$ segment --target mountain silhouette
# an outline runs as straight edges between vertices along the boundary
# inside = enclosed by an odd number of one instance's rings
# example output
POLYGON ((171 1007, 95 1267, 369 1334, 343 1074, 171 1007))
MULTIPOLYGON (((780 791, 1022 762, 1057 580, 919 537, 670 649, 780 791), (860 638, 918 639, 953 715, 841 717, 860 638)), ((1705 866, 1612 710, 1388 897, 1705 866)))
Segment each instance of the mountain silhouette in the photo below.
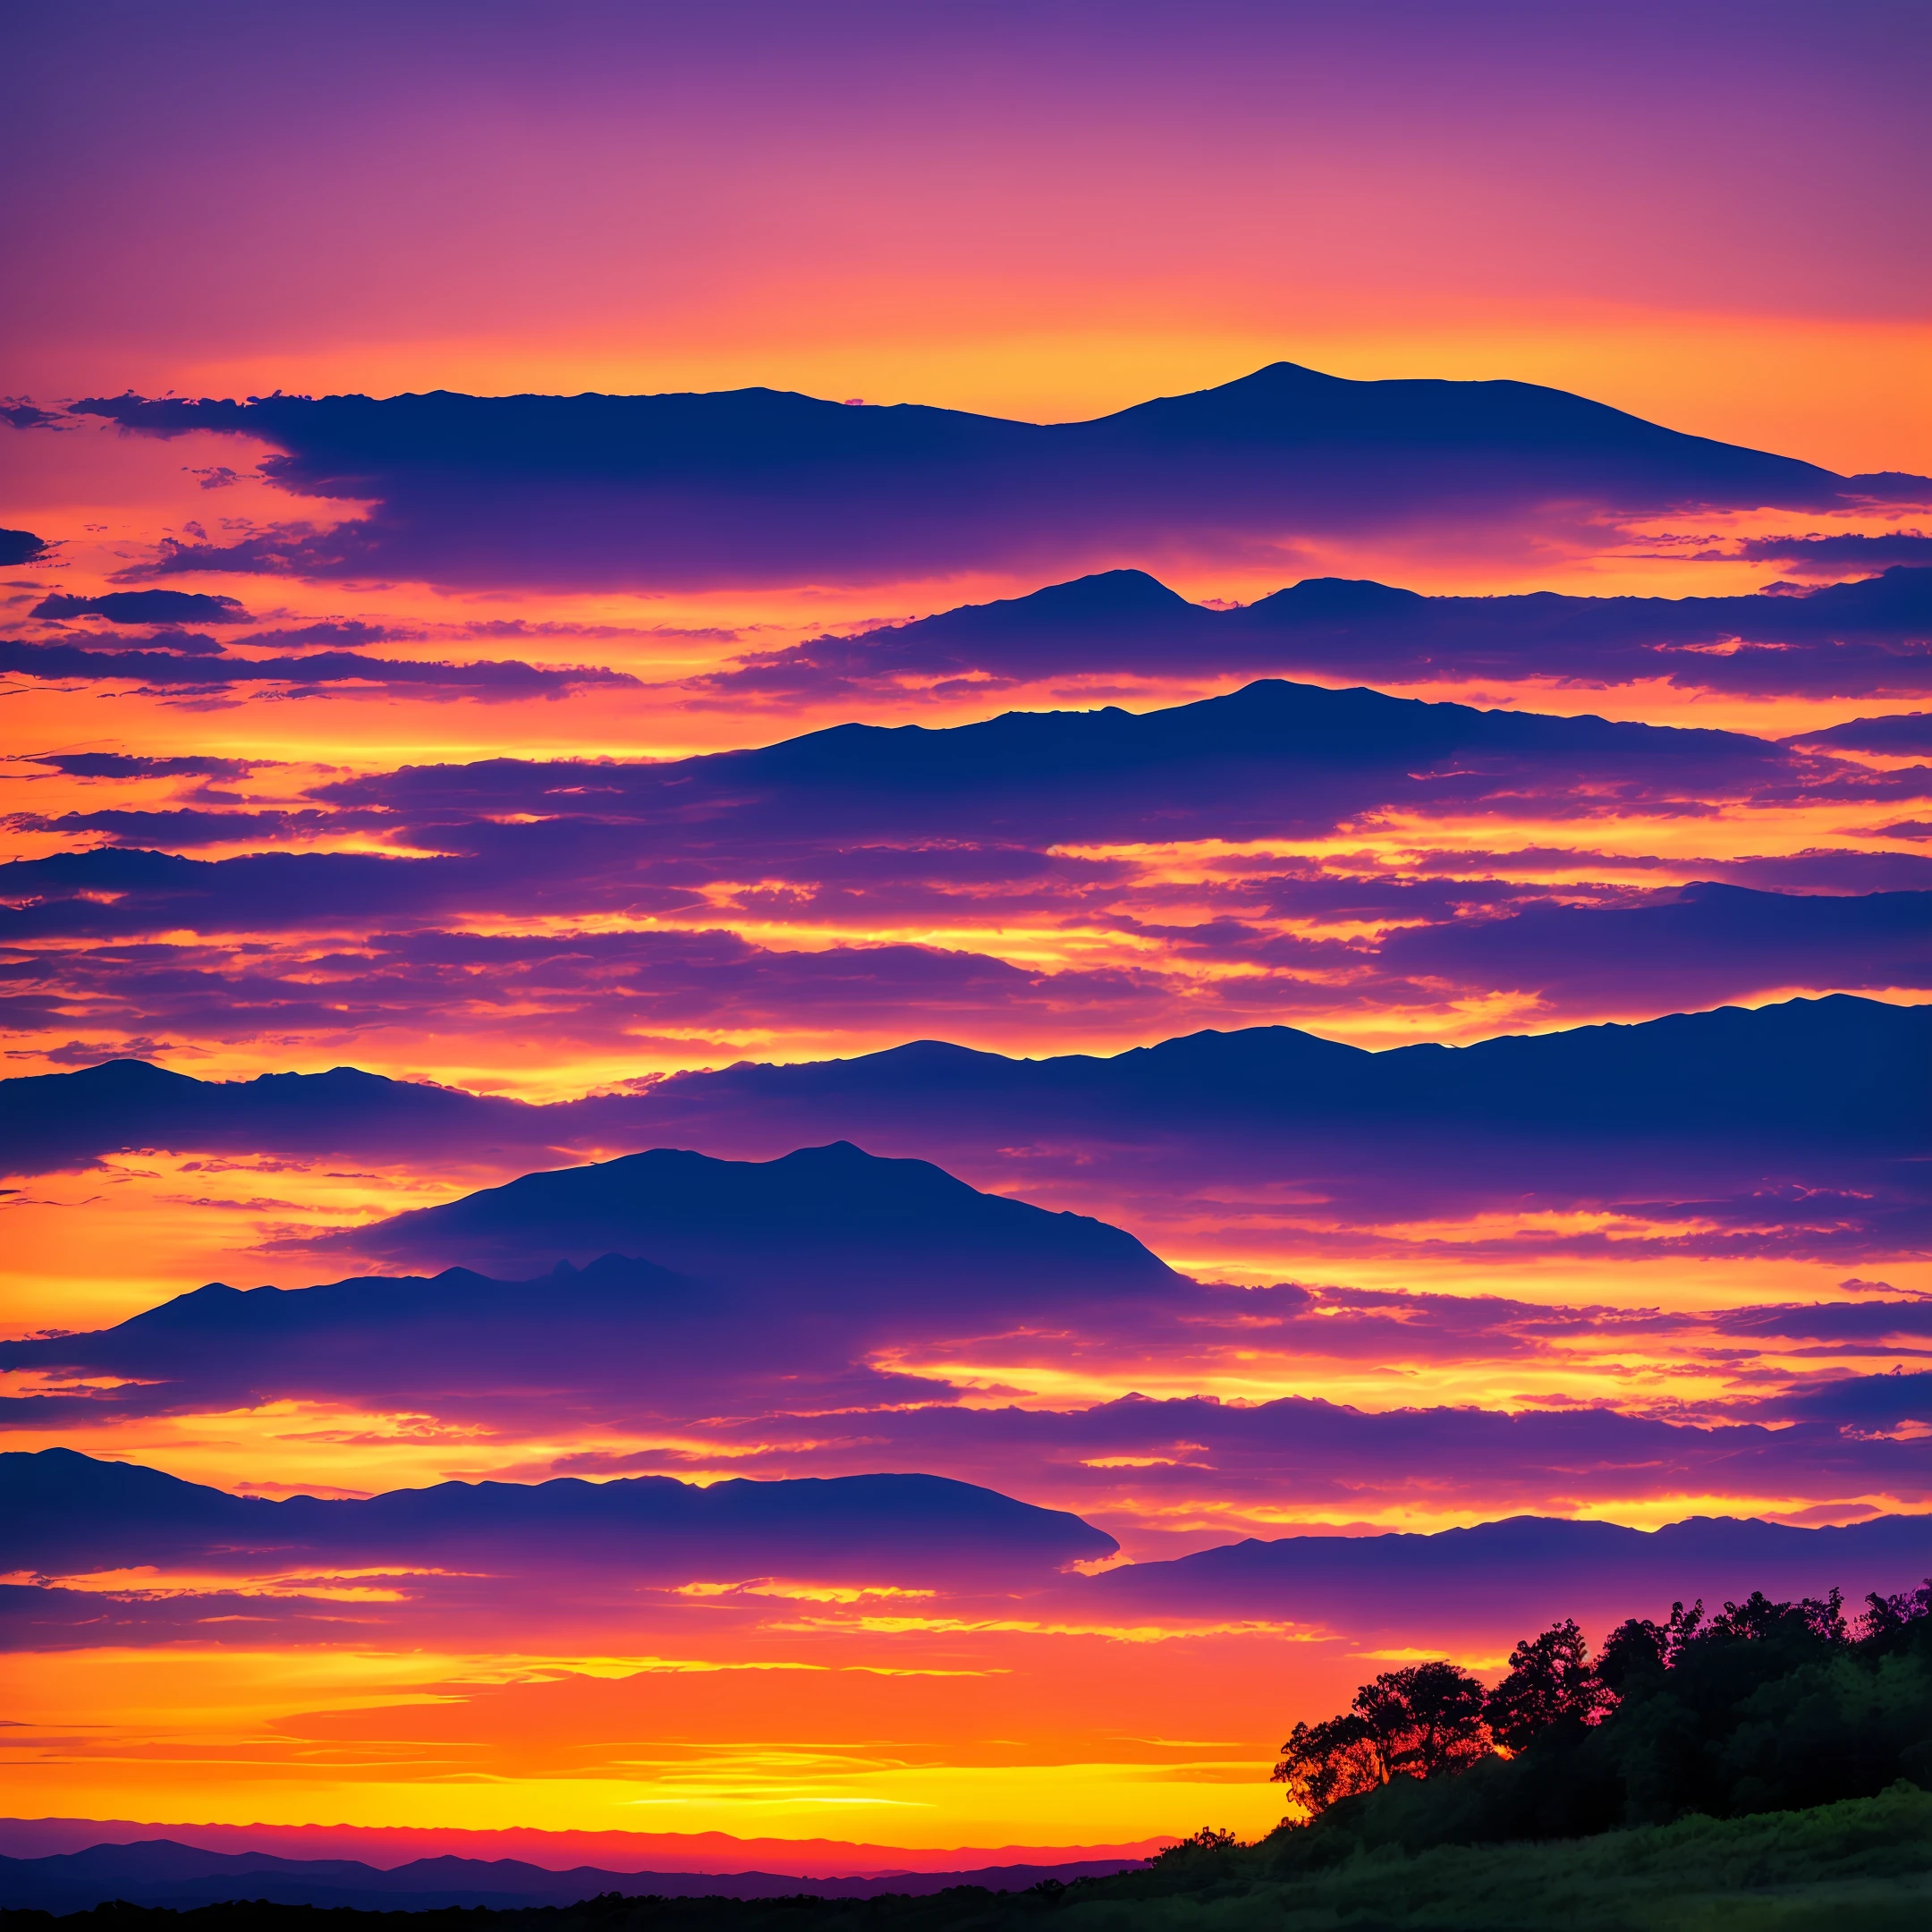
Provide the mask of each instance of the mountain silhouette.
POLYGON ((1791 741, 1877 752, 1894 756, 1921 756, 1932 753, 1932 712, 1918 712, 1856 718, 1832 727, 1795 734, 1791 741))
POLYGON ((592 1482, 567 1477, 536 1484, 450 1482, 354 1500, 238 1496, 148 1469, 57 1449, 0 1454, 0 1544, 12 1567, 55 1576, 140 1565, 211 1568, 241 1577, 309 1563, 470 1563, 512 1574, 545 1563, 621 1570, 641 1579, 732 1580, 764 1575, 883 1582, 923 1581, 940 1575, 1047 1572, 1115 1553, 1115 1540, 1068 1513, 1035 1508, 987 1488, 924 1474, 886 1474, 770 1481, 734 1479, 698 1486, 656 1475, 592 1482))
POLYGON ((1368 1051, 1281 1026, 1198 1033, 1113 1055, 1016 1059, 935 1041, 848 1059, 672 1075, 653 1088, 648 1107, 695 1121, 707 1100, 825 1117, 843 1107, 956 1120, 986 1109, 1007 1133, 1027 1122, 1123 1133, 1172 1124, 1187 1130, 1296 1128, 1323 1134, 1355 1123, 1382 1134, 1428 1129, 1605 1141, 1633 1137, 1666 1142, 1690 1136, 1904 1150, 1927 1127, 1932 1103, 1903 1070, 1932 1069, 1932 1009, 1840 996, 1496 1038, 1457 1048, 1426 1043, 1368 1051))
MULTIPOLYGON (((1241 1176, 1314 1186, 1343 1214, 1382 1215, 1402 1203, 1499 1204, 1546 1191, 1560 1199, 1749 1196, 1769 1177, 1846 1191, 1835 1211, 1847 1229, 1922 1199, 1917 1159, 1932 1125, 1932 1009, 1839 996, 1444 1046, 1423 1044, 1370 1052, 1282 1026, 1203 1032, 1116 1055, 1021 1059, 930 1040, 841 1060, 675 1073, 645 1091, 540 1106, 396 1082, 348 1070, 212 1084, 131 1061, 0 1084, 0 1150, 15 1171, 35 1172, 138 1146, 401 1157, 426 1144, 453 1155, 679 1141, 758 1158, 818 1138, 858 1141, 893 1154, 928 1153, 986 1178, 1019 1149, 1038 1173, 1046 1148, 1062 1149, 1070 1183, 1141 1196, 1157 1171, 1167 1193, 1241 1176)), ((667 1154, 528 1182, 387 1225, 397 1254, 504 1256, 519 1250, 546 1269, 564 1253, 688 1254, 685 1273, 750 1264, 771 1238, 759 1199, 784 1199, 827 1257, 853 1255, 851 1240, 829 1224, 835 1199, 871 1216, 872 1186, 904 1183, 905 1198, 979 1221, 972 1241, 990 1241, 996 1220, 1120 1251, 1077 1224, 966 1203, 928 1169, 887 1167, 831 1152, 822 1161, 855 1190, 813 1199, 805 1158, 752 1174, 667 1154), (728 1255, 674 1224, 685 1172, 745 1187, 728 1255), (657 1178, 670 1219, 625 1206, 633 1178, 657 1178)), ((918 1229, 887 1216, 885 1256, 918 1229)), ((857 1280, 871 1267, 862 1249, 852 1264, 857 1280)), ((790 1263, 818 1267, 797 1243, 790 1263)))
POLYGON ((38 1157, 57 1165, 136 1145, 291 1152, 477 1146, 495 1136, 522 1148, 551 1145, 539 1110, 518 1102, 393 1079, 343 1066, 316 1074, 275 1073, 236 1082, 207 1082, 140 1060, 116 1059, 73 1073, 30 1076, 0 1083, 0 1161, 19 1172, 38 1157))
POLYGON ((1116 1608, 1208 1618, 1263 1615, 1295 1621, 1335 1621, 1353 1632, 1396 1628, 1485 1629, 1522 1637, 1558 1616, 1574 1614, 1599 1637, 1609 1623, 1634 1614, 1661 1617, 1673 1601, 1702 1597, 1710 1609, 1757 1589, 1788 1597, 1843 1588, 1855 1605, 1866 1591, 1910 1588, 1932 1570, 1932 1515, 1893 1515, 1838 1528, 1803 1529, 1750 1518, 1693 1518, 1647 1532, 1609 1521, 1525 1516, 1436 1532, 1250 1539, 1170 1561, 1124 1565, 1082 1580, 1080 1590, 1116 1608))
MULTIPOLYGON (((621 886, 689 890, 691 865, 772 864, 864 871, 918 845, 1007 844, 1032 853, 1058 843, 1324 836, 1367 811, 1537 818, 1584 789, 1597 812, 1628 804, 1671 810, 1792 789, 1865 796, 1873 775, 1744 734, 1473 708, 1265 679, 1225 695, 1138 715, 1123 709, 1013 713, 955 727, 839 725, 757 749, 666 761, 600 765, 589 794, 581 762, 499 759, 369 774, 313 787, 318 810, 385 813, 390 839, 419 839, 435 857, 368 852, 258 852, 210 861, 129 843, 55 853, 0 866, 0 936, 19 945, 174 931, 279 930, 331 918, 396 933, 462 902, 507 912, 549 907, 562 885, 580 910, 621 886)), ((1794 960, 1773 986, 1815 984, 1816 963, 1794 960)), ((1901 774, 1885 796, 1909 795, 1912 776, 1901 774)), ((1807 935, 1835 914, 1809 907, 1807 935)))
POLYGON ((872 1364, 875 1349, 1085 1312, 1105 1324, 1192 1287, 1127 1233, 1093 1219, 979 1192, 921 1160, 880 1160, 838 1143, 763 1163, 728 1162, 669 1148, 543 1174, 301 1247, 416 1258, 535 1257, 546 1272, 504 1279, 459 1266, 427 1277, 369 1275, 292 1291, 210 1284, 101 1331, 0 1343, 0 1368, 92 1367, 129 1379, 116 1388, 0 1399, 21 1419, 163 1412, 288 1396, 410 1402, 478 1417, 545 1413, 566 1389, 599 1411, 688 1417, 691 1404, 812 1400, 856 1403, 948 1395, 945 1382, 872 1364), (616 1238, 627 1245, 578 1268, 570 1257, 616 1238), (637 1251, 668 1253, 694 1273, 666 1268, 637 1251))
POLYGON ((246 402, 90 398, 73 408, 142 434, 234 433, 270 445, 265 472, 295 492, 373 503, 369 514, 327 530, 255 531, 232 543, 176 544, 166 567, 187 571, 236 565, 326 576, 387 573, 441 582, 691 589, 730 583, 863 580, 1172 549, 1222 550, 1413 525, 1529 523, 1561 507, 1572 533, 1589 505, 1614 514, 1770 505, 1816 510, 1919 492, 1919 479, 1838 476, 1808 463, 1679 433, 1564 392, 1520 382, 1352 381, 1281 361, 1216 388, 1145 402, 1089 422, 1038 425, 913 404, 856 408, 772 389, 637 396, 272 396, 246 402))
POLYGON ((217 1853, 168 1839, 149 1839, 35 1858, 0 1857, 0 1908, 66 1914, 115 1902, 179 1911, 234 1901, 378 1911, 564 1907, 611 1893, 632 1898, 869 1898, 889 1894, 923 1896, 963 1885, 1013 1892, 1132 1868, 1140 1860, 1121 1858, 828 1878, 754 1871, 726 1873, 606 1869, 584 1865, 560 1871, 522 1861, 443 1856, 417 1859, 387 1869, 350 1859, 289 1859, 265 1852, 217 1853))
POLYGON ((897 677, 987 676, 1007 684, 1079 674, 1174 675, 1296 674, 1377 682, 1562 676, 1610 683, 1664 675, 1681 686, 1824 696, 1927 689, 1926 642, 1932 638, 1932 568, 1895 565, 1869 579, 1792 593, 1715 597, 1427 596, 1367 580, 1306 579, 1241 607, 1220 609, 1189 603, 1142 570, 1116 570, 853 636, 829 636, 764 654, 699 681, 716 691, 824 695, 897 677))
POLYGON ((662 1148, 604 1162, 527 1176, 441 1207, 419 1209, 312 1244, 311 1249, 461 1265, 578 1262, 619 1249, 709 1280, 741 1282, 775 1276, 793 1287, 835 1282, 848 1299, 875 1285, 896 1299, 934 1292, 997 1271, 1014 1287, 1054 1282, 1060 1289, 1157 1290, 1175 1277, 1132 1236, 1085 1216, 1048 1212, 1021 1201, 980 1192, 924 1160, 877 1158, 843 1140, 758 1164, 662 1148))

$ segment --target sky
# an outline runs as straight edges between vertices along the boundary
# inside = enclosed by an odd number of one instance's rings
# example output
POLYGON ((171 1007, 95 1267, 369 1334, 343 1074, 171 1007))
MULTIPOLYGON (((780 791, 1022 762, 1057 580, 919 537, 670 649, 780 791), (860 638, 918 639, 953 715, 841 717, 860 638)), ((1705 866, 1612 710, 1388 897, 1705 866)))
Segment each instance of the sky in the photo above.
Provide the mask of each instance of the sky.
MULTIPOLYGON (((936 1476, 1078 1516, 1120 1546, 1110 1574, 1258 1537, 1437 1533, 1525 1513, 1652 1530, 1704 1514, 1807 1530, 1927 1511, 1922 1119, 1908 1104, 1932 958, 1932 400, 1923 8, 1854 3, 1596 11, 1509 6, 67 6, 21 26, 5 127, 13 292, 0 319, 0 1020, 26 1131, 5 1142, 4 1451, 76 1450, 244 1496, 359 1498, 441 1481, 936 1476), (647 1282, 618 1317, 566 1274, 597 1254, 548 1231, 511 1250, 400 1216, 552 1169, 672 1146, 751 1168, 836 1140, 1112 1230, 1158 1287, 1105 1303, 979 1285, 910 1250, 877 1297, 846 1250, 812 1314, 647 1282), (101 1332, 212 1282, 293 1290, 456 1267, 532 1284, 467 1357, 473 1312, 351 1312, 327 1370, 245 1339, 199 1380, 101 1332), (236 1087, 162 1099, 47 1083, 128 1057, 209 1084, 353 1067, 415 1088, 260 1108, 236 1087), (1592 1125, 1614 1082, 1678 1098, 1592 1125), (1137 1050, 1210 1038, 1142 1088, 1137 1050), (919 1040, 984 1057, 894 1060, 919 1040)), ((198 1544, 8 1567, 0 1812, 338 1832, 330 1847, 450 1849, 469 1830, 595 1835, 598 1861, 837 1870, 953 1848, 1136 1846, 1210 1822, 1267 1829, 1274 1745, 1383 1660, 1442 1653, 1493 1672, 1532 1609, 1513 1584, 1469 1605, 1221 1602, 1044 1566, 902 1574, 833 1540, 820 1567, 712 1552, 645 1581, 597 1571, 560 1604, 508 1533, 494 1556, 294 1547, 238 1571, 198 1544)), ((1827 1543, 1781 1561, 1792 1586, 1898 1587, 1889 1556, 1827 1543)), ((1622 1602, 1608 1562, 1534 1609, 1606 1619, 1668 1601, 1622 1602)), ((662 1261, 666 1222, 610 1226, 614 1250, 662 1261)), ((690 1282, 745 1266, 692 1236, 690 1282)), ((592 1841, 493 1838, 563 1864, 592 1841)))
POLYGON ((1523 6, 1208 7, 1185 20, 1139 6, 645 10, 435 6, 267 14, 243 7, 78 7, 27 29, 15 148, 30 289, 13 309, 7 360, 33 393, 470 390, 722 387, 750 381, 1058 419, 1236 375, 1285 351, 1346 375, 1439 374, 1548 379, 1676 423, 1850 470, 1927 466, 1923 251, 1910 246, 1926 165, 1913 112, 1927 75, 1918 10, 1897 4, 1628 9, 1612 20, 1523 6))

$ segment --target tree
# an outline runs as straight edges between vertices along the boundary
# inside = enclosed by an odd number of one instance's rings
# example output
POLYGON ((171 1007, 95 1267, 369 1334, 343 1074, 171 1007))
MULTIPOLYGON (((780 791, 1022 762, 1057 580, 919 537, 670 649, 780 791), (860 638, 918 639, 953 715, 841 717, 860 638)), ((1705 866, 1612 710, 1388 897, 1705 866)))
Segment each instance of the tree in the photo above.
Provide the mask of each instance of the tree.
POLYGON ((1647 1676, 1660 1675, 1667 1667, 1668 1651, 1665 1629, 1648 1618, 1631 1617, 1613 1630, 1606 1639, 1596 1665, 1596 1674, 1612 1700, 1623 1698, 1631 1685, 1647 1676))
POLYGON ((1358 1691, 1351 1707, 1368 1725, 1389 1775, 1402 1774, 1425 1778, 1470 1764, 1488 1752, 1489 1740, 1483 1715, 1486 1694, 1480 1681, 1447 1661, 1432 1661, 1379 1675, 1358 1691))
POLYGON ((1860 1638, 1867 1640, 1893 1635, 1924 1618, 1932 1617, 1932 1579, 1928 1579, 1914 1590, 1887 1595, 1871 1591, 1866 1598, 1868 1608, 1860 1617, 1860 1638))
POLYGON ((1728 1602, 1708 1627, 1707 1635, 1733 1640, 1760 1641, 1775 1636, 1803 1634, 1834 1646, 1848 1642, 1842 1589, 1834 1589, 1825 1599, 1803 1598, 1794 1603, 1772 1601, 1760 1590, 1752 1592, 1742 1604, 1728 1602))
POLYGON ((1342 1800, 1372 1790, 1387 1781, 1386 1769, 1362 1720, 1351 1713, 1311 1725, 1300 1721, 1281 1750, 1281 1757, 1271 1774, 1271 1781, 1286 1784, 1289 1801, 1314 1818, 1342 1800))
POLYGON ((1648 1619, 1629 1618, 1606 1638, 1596 1666, 1596 1674, 1614 1700, 1623 1697, 1631 1684, 1645 1676, 1657 1675, 1674 1667, 1698 1636, 1704 1612, 1701 1598, 1687 1609, 1682 1601, 1674 1602, 1668 1619, 1661 1625, 1648 1619))
POLYGON ((1384 1785, 1398 1775, 1424 1779, 1463 1767, 1487 1753, 1491 1742, 1484 1717, 1485 1689, 1475 1677, 1445 1661, 1434 1661, 1381 1674, 1357 1690, 1348 1712, 1317 1724, 1297 1724, 1270 1777, 1288 1786, 1289 1797, 1312 1818, 1339 1801, 1384 1785))
POLYGON ((1697 1639, 1703 1615, 1703 1603, 1700 1597, 1687 1610, 1681 1601, 1674 1602, 1670 1614, 1664 1627, 1664 1663, 1674 1669, 1690 1645, 1697 1639))
POLYGON ((1535 1638, 1520 1640, 1510 1654, 1508 1673, 1486 1699, 1484 1714, 1493 1737, 1513 1754, 1522 1750, 1530 1741, 1561 1722, 1596 1724, 1614 1699, 1590 1662, 1586 1638, 1573 1619, 1565 1619, 1535 1638))
POLYGON ((1151 1861, 1157 1865, 1185 1864, 1204 1853, 1215 1853, 1235 1849, 1239 1843, 1234 1831, 1204 1826, 1190 1835, 1157 1852, 1151 1861))

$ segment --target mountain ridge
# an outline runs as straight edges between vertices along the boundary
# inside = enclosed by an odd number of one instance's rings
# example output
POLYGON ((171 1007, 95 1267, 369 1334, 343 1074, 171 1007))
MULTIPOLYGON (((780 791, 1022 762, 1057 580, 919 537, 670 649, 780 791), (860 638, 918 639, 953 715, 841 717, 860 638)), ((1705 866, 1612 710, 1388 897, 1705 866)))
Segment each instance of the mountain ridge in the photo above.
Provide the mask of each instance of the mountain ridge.
POLYGON ((1210 389, 1146 401, 1085 422, 1038 424, 906 403, 858 408, 769 387, 679 394, 475 397, 456 393, 206 399, 86 398, 70 407, 136 433, 168 437, 196 430, 247 436, 270 446, 263 473, 295 494, 364 502, 369 513, 335 526, 175 544, 163 567, 182 572, 236 565, 324 578, 386 572, 442 583, 676 588, 915 576, 1281 539, 1288 534, 1388 529, 1425 514, 1465 524, 1500 517, 1534 523, 1553 504, 1592 504, 1614 513, 1725 506, 1809 509, 1918 497, 1932 487, 1902 475, 1841 476, 1798 460, 1686 435, 1560 390, 1519 382, 1352 381, 1280 361, 1210 389))
POLYGON ((713 1279, 730 1279, 776 1266, 796 1281, 898 1272, 915 1253, 928 1278, 986 1266, 1054 1269, 1062 1279, 1107 1279, 1117 1288, 1173 1280, 1173 1272, 1131 1236, 1089 1216, 1052 1211, 975 1189, 928 1161, 874 1157, 843 1139, 760 1162, 722 1160, 688 1149, 660 1147, 609 1160, 530 1174, 444 1205, 407 1211, 381 1222, 304 1243, 305 1252, 347 1251, 394 1257, 427 1251, 500 1262, 513 1257, 589 1259, 615 1250, 648 1251, 656 1266, 713 1279))
MULTIPOLYGON (((343 1067, 312 1074, 273 1072, 244 1081, 206 1082, 140 1059, 106 1060, 89 1069, 0 1080, 0 1160, 20 1174, 47 1170, 21 1162, 83 1160, 131 1146, 213 1147, 261 1143, 262 1151, 343 1151, 443 1131, 461 1144, 562 1148, 597 1136, 675 1127, 681 1104, 742 1091, 775 1098, 787 1090, 893 1086, 902 1068, 937 1090, 954 1092, 1003 1080, 1033 1093, 1054 1086, 1130 1085, 1148 1074, 1223 1060, 1251 1089, 1285 1063, 1375 1080, 1393 1070, 1427 1069, 1428 1084, 1452 1087, 1458 1074, 1514 1063, 1522 1070, 1508 1087, 1527 1097, 1540 1084, 1528 1062, 1642 1060, 1653 1071, 1693 1079, 1702 1055, 1714 1094, 1719 1079, 1749 1082, 1738 1123, 1761 1129, 1782 1114, 1798 1130, 1818 1120, 1813 1098, 1793 1099, 1791 1079, 1863 1080, 1830 1130, 1858 1133, 1887 1114, 1908 1125, 1892 1070, 1898 1054, 1917 1065, 1932 1048, 1932 1007, 1836 996, 1504 1036, 1456 1047, 1425 1042, 1368 1050, 1287 1026, 1201 1030, 1114 1054, 1016 1057, 929 1038, 850 1057, 792 1063, 749 1062, 662 1076, 640 1093, 539 1104, 406 1081, 343 1067), (1796 1070, 1776 1079, 1766 1058, 1773 1050, 1795 1058, 1796 1070)), ((1174 1081, 1166 1097, 1209 1106, 1213 1093, 1174 1081)))
POLYGON ((385 1868, 347 1859, 299 1860, 266 1852, 217 1853, 170 1839, 151 1839, 28 1859, 0 1856, 0 1908, 67 1913, 115 1902, 182 1911, 235 1901, 374 1911, 528 1909, 566 1905, 605 1894, 679 1898, 816 1896, 863 1899, 888 1894, 925 1895, 961 1885, 1013 1891, 1134 1868, 1138 1859, 1109 1859, 819 1878, 754 1870, 731 1873, 606 1869, 585 1865, 557 1870, 512 1859, 481 1860, 445 1854, 385 1868))
MULTIPOLYGON (((1678 684, 1745 690, 1802 689, 1815 695, 1925 694, 1932 681, 1932 568, 1897 563, 1861 580, 1724 596, 1427 595, 1365 579, 1306 578, 1240 606, 1218 608, 1189 602, 1143 569, 1116 567, 983 605, 970 605, 855 635, 831 634, 777 651, 756 653, 699 682, 725 691, 835 691, 899 675, 983 675, 1010 684, 1072 674, 1309 675, 1395 683, 1554 675, 1612 683, 1664 674, 1678 684)), ((1808 538, 1788 545, 1801 565, 1808 538)))
POLYGON ((953 1569, 1045 1569, 1115 1554, 1115 1539, 1068 1512, 1040 1509, 980 1485, 914 1472, 688 1484, 672 1477, 553 1478, 542 1482, 451 1481, 359 1499, 260 1498, 189 1482, 140 1464, 107 1461, 61 1448, 0 1454, 0 1545, 11 1567, 49 1574, 190 1563, 247 1574, 309 1558, 414 1563, 456 1551, 472 1560, 524 1562, 541 1556, 652 1574, 723 1565, 733 1574, 852 1575, 854 1566, 894 1580, 953 1569))

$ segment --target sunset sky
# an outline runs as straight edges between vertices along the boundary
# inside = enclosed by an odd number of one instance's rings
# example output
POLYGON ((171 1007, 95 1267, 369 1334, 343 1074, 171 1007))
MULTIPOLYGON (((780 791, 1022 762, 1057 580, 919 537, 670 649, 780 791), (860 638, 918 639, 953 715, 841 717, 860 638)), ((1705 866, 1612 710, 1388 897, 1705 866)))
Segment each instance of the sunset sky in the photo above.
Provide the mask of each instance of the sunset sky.
MULTIPOLYGON (((7 1109, 0 1450, 70 1449, 251 1497, 363 1497, 441 1482, 938 1476, 1082 1519, 1120 1552, 1027 1570, 698 1567, 640 1579, 604 1562, 275 1548, 6 1562, 0 1809, 13 1818, 287 1828, 274 1843, 388 1860, 487 1841, 547 1861, 836 1872, 985 1847, 1133 1847, 1210 1822, 1265 1831, 1277 1740, 1389 1657, 1501 1665, 1522 1598, 1263 1610, 1109 1580, 1244 1538, 1439 1532, 1526 1514, 1653 1529, 1707 1514, 1815 1530, 1932 1511, 1921 1006, 1932 980, 1932 320, 1928 302, 1928 14, 1902 0, 1575 10, 1528 5, 225 5, 56 7, 16 25, 5 125, 13 289, 0 319, 0 779, 7 1109), (598 1333, 571 1285, 602 1249, 389 1219, 546 1170, 671 1146, 741 1164, 840 1140, 1124 1233, 1105 1295, 1043 1273, 1030 1301, 907 1249, 878 1279, 623 1249, 710 1286, 799 1273, 795 1300, 673 1305, 598 1333), (94 1335, 210 1282, 287 1289, 501 1265, 556 1354, 410 1285, 292 1353, 218 1339, 192 1367, 94 1335), (393 1095, 300 1098, 318 1123, 54 1079, 129 1058, 210 1083, 347 1067, 504 1104, 414 1129, 393 1095), (1250 1028, 1300 1030, 1179 1052, 1141 1087, 1065 1062, 1250 1028), (1529 1096, 1505 1123, 1469 1097, 1492 1077, 1529 1096), (920 1040, 988 1057, 865 1062, 920 1040)), ((1584 1565, 1554 1613, 1655 1613, 1584 1565)), ((827 1169, 831 1202, 916 1181, 827 1169)))

